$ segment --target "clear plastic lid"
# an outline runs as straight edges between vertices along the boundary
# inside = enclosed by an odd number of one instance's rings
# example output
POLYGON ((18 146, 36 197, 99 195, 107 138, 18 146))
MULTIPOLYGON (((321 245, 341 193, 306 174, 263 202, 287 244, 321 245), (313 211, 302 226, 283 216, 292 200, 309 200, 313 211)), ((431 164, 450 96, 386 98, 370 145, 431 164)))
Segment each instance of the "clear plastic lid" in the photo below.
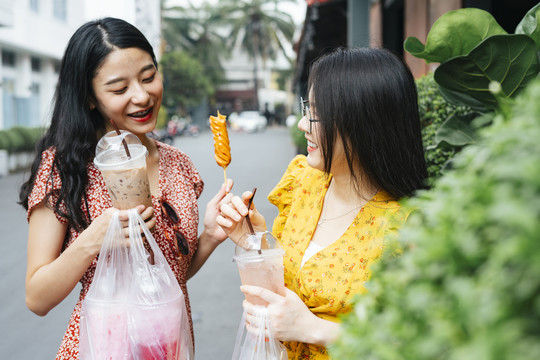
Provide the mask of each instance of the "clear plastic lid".
POLYGON ((280 246, 278 242, 272 234, 272 233, 268 231, 258 232, 254 234, 246 234, 240 239, 239 244, 236 245, 235 250, 235 255, 232 260, 236 260, 240 256, 244 261, 249 258, 255 261, 260 258, 271 256, 283 256, 284 251, 280 246))
POLYGON ((144 162, 147 154, 147 150, 138 137, 132 133, 121 129, 121 134, 119 135, 114 131, 109 132, 100 139, 96 147, 94 162, 99 169, 106 169, 110 166, 115 168, 122 167, 123 163, 131 162, 139 157, 143 159, 138 161, 144 162), (129 150, 130 156, 128 157, 123 141, 124 141, 129 150))

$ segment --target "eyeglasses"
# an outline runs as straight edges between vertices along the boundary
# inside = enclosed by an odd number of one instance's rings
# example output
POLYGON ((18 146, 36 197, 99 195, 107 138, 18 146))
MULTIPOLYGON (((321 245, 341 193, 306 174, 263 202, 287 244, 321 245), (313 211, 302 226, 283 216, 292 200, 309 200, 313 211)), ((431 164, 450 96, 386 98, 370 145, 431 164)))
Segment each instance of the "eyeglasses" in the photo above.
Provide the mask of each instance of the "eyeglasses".
POLYGON ((185 255, 189 254, 189 247, 188 242, 186 238, 183 233, 179 230, 180 221, 179 217, 173 206, 166 201, 162 200, 161 205, 162 214, 169 219, 172 224, 176 239, 176 247, 174 241, 170 238, 166 231, 165 234, 173 249, 176 256, 179 257, 180 254, 185 255))
POLYGON ((303 100, 302 96, 301 98, 300 96, 300 107, 302 112, 302 116, 307 118, 309 122, 309 130, 308 134, 312 133, 312 123, 315 122, 319 122, 322 120, 312 119, 309 107, 309 105, 308 107, 309 101, 307 100, 303 100))

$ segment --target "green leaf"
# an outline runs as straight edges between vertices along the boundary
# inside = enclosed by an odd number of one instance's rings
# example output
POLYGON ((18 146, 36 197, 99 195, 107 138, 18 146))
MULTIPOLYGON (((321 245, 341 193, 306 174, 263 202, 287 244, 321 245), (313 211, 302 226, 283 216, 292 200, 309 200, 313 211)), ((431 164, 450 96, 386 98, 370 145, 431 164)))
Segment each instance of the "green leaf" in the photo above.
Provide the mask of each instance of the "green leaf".
POLYGON ((538 75, 538 64, 535 44, 529 36, 519 34, 517 35, 496 35, 489 38, 484 41, 466 56, 457 57, 442 64, 435 70, 434 77, 439 85, 450 90, 466 94, 482 103, 489 109, 497 108, 497 101, 488 88, 490 81, 498 81, 502 87, 502 96, 507 97, 512 97, 532 79, 538 75))
POLYGON ((521 21, 516 28, 515 33, 518 34, 524 34, 529 36, 535 41, 537 48, 540 48, 540 29, 539 25, 540 21, 540 3, 539 3, 527 12, 527 13, 521 21))
POLYGON ((470 95, 466 93, 449 89, 439 84, 439 90, 442 96, 449 102, 455 105, 460 106, 467 106, 474 110, 482 113, 488 111, 485 105, 470 95))
POLYGON ((410 36, 405 40, 404 47, 406 51, 417 57, 422 57, 417 55, 424 52, 425 50, 425 45, 417 38, 413 36, 410 36))
POLYGON ((470 123, 477 115, 473 113, 462 116, 456 115, 450 116, 439 128, 435 136, 435 142, 438 144, 444 141, 455 146, 463 146, 475 142, 477 137, 474 130, 470 125, 470 123))
POLYGON ((443 62, 454 57, 466 55, 482 41, 490 36, 500 34, 507 34, 505 30, 498 24, 491 14, 483 10, 472 8, 466 8, 457 10, 450 11, 442 15, 433 25, 428 35, 425 48, 417 38, 410 37, 405 40, 404 49, 416 57, 425 59, 427 63, 434 62, 443 62))

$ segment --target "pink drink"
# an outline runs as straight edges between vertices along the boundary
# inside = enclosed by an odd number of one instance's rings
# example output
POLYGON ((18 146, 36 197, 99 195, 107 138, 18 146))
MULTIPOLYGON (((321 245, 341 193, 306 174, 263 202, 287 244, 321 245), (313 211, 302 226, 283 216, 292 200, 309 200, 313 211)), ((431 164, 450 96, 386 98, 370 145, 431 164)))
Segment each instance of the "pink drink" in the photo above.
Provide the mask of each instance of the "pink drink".
POLYGON ((187 350, 186 345, 188 341, 191 341, 191 334, 186 316, 183 299, 179 298, 170 302, 166 303, 150 305, 141 304, 131 305, 129 323, 136 331, 130 332, 131 342, 134 358, 137 360, 178 360, 186 358, 187 350))
POLYGON ((136 351, 138 360, 174 360, 178 359, 178 343, 175 339, 175 341, 171 342, 164 341, 163 343, 153 344, 138 344, 136 351))
MULTIPOLYGON (((249 252, 234 256, 234 260, 237 264, 241 281, 243 285, 254 285, 263 287, 283 296, 285 296, 283 262, 283 256, 284 250, 277 248, 272 249, 265 249, 261 250, 261 255, 257 252, 249 252)), ((257 305, 267 305, 267 302, 257 297, 246 296, 246 300, 257 305)))
POLYGON ((80 331, 89 334, 83 338, 88 339, 89 343, 80 346, 89 349, 81 352, 81 360, 90 359, 125 360, 133 360, 130 349, 128 334, 127 313, 125 307, 121 306, 110 306, 110 304, 102 303, 87 300, 85 309, 88 320, 84 323, 88 326, 80 331))

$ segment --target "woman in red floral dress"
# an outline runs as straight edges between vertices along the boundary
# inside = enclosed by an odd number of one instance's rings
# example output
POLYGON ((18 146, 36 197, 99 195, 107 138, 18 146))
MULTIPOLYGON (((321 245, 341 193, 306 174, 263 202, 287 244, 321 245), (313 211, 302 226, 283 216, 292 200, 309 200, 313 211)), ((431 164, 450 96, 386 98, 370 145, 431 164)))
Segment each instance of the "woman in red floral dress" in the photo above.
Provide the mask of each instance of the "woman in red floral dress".
MULTIPOLYGON (((125 21, 112 17, 85 23, 74 33, 67 46, 60 69, 50 127, 37 146, 38 155, 34 161, 29 179, 20 189, 20 202, 28 211, 29 230, 26 284, 26 303, 29 309, 43 317, 70 293, 80 280, 82 289, 59 350, 56 359, 78 359, 80 307, 92 281, 102 241, 112 216, 115 211, 101 174, 93 164, 94 151, 99 138, 113 129, 108 120, 113 119, 119 128, 136 134, 148 150, 147 164, 153 207, 138 206, 137 210, 153 233, 184 293, 188 309, 190 309, 186 281, 196 273, 216 247, 227 237, 215 221, 220 202, 232 186, 230 182, 222 187, 207 206, 202 234, 197 234, 199 216, 197 200, 203 189, 203 183, 196 169, 186 154, 175 148, 146 137, 155 127, 162 98, 163 86, 152 47, 140 31, 125 21), (187 237, 189 250, 185 255, 178 253, 177 245, 168 239, 175 239, 173 224, 160 210, 162 201, 172 205, 180 217, 179 230, 187 237)), ((127 211, 120 211, 120 219, 127 220, 127 211)))

